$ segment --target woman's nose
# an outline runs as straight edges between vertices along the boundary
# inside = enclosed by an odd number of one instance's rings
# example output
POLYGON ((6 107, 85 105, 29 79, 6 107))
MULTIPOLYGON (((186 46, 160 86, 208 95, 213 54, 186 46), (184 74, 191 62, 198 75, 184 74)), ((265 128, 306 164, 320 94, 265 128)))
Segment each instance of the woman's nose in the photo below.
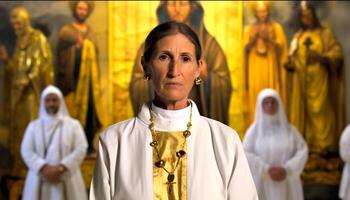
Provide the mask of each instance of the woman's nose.
POLYGON ((173 77, 175 77, 179 75, 180 73, 180 64, 178 60, 174 59, 174 61, 173 59, 171 63, 170 61, 169 67, 168 76, 173 77))

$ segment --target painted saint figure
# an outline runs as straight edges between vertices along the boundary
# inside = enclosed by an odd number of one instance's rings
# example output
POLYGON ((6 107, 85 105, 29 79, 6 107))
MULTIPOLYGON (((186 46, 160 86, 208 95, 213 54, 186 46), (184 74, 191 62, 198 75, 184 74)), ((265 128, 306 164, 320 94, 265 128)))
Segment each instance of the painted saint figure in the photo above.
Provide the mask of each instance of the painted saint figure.
POLYGON ((338 183, 339 173, 337 164, 333 165, 329 160, 333 157, 337 157, 339 136, 344 124, 344 76, 342 63, 343 59, 342 50, 340 45, 332 31, 324 26, 320 24, 313 6, 307 3, 303 2, 300 8, 299 18, 300 22, 300 29, 295 33, 290 46, 289 61, 286 66, 290 74, 290 89, 289 117, 292 124, 297 127, 304 137, 309 147, 310 151, 309 160, 305 168, 306 174, 310 175, 306 179, 312 182, 316 181, 319 183, 334 184, 338 183), (330 174, 336 172, 337 176, 330 174), (312 177, 319 177, 317 180, 312 177), (311 175, 314 173, 319 175, 311 175))
POLYGON ((47 85, 53 83, 53 71, 52 54, 50 46, 47 39, 42 32, 32 27, 30 21, 30 16, 27 10, 23 7, 16 7, 11 12, 10 17, 10 21, 16 35, 16 43, 13 55, 9 56, 5 48, 0 46, 0 58, 5 62, 5 72, 11 77, 10 90, 11 97, 10 98, 10 127, 11 133, 9 139, 9 146, 12 158, 11 174, 14 176, 24 177, 26 173, 26 168, 20 156, 20 144, 22 140, 25 129, 29 122, 37 117, 37 112, 39 105, 41 90, 47 85))
POLYGON ((288 47, 284 31, 281 25, 275 21, 270 16, 270 4, 262 2, 254 4, 253 9, 256 20, 253 24, 246 26, 244 30, 243 40, 244 44, 244 86, 245 84, 244 95, 246 97, 245 114, 245 123, 247 128, 253 120, 255 108, 255 102, 260 91, 265 88, 273 88, 281 94, 282 102, 285 102, 285 70, 283 65, 287 58, 288 52, 288 47))
POLYGON ((58 64, 57 69, 56 84, 61 90, 65 98, 69 111, 73 117, 78 119, 83 126, 85 130, 89 144, 88 151, 90 153, 94 152, 93 143, 94 134, 101 128, 101 111, 99 106, 101 97, 100 92, 100 78, 98 64, 98 54, 95 36, 91 27, 86 24, 87 19, 93 11, 94 6, 93 2, 77 1, 75 2, 70 2, 74 20, 73 22, 65 25, 60 29, 57 51, 57 56, 58 64))

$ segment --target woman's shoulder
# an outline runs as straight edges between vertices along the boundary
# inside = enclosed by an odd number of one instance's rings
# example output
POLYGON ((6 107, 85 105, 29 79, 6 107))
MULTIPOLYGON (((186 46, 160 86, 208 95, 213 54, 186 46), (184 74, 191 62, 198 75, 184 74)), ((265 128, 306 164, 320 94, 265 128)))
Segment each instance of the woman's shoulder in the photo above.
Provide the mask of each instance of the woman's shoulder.
MULTIPOLYGON (((234 163, 236 159, 240 156, 240 152, 242 151, 242 142, 237 132, 232 128, 218 121, 204 117, 201 117, 200 130, 200 134, 205 134, 205 136, 198 140, 210 140, 210 144, 211 144, 209 148, 214 152, 215 156, 221 163, 220 165, 224 163, 234 163)), ((205 142, 208 143, 208 141, 205 142)))
POLYGON ((209 118, 201 116, 200 123, 200 127, 204 127, 204 125, 208 126, 210 127, 208 127, 211 133, 214 137, 222 137, 225 139, 235 139, 239 138, 238 134, 234 129, 227 125, 219 121, 209 118))
POLYGON ((210 118, 202 116, 200 118, 201 122, 204 122, 210 125, 211 126, 217 126, 221 128, 227 129, 231 129, 233 130, 232 128, 225 124, 217 120, 210 118))
POLYGON ((114 124, 105 129, 103 133, 101 135, 101 140, 108 140, 113 138, 117 138, 132 128, 136 122, 136 118, 132 118, 114 124))

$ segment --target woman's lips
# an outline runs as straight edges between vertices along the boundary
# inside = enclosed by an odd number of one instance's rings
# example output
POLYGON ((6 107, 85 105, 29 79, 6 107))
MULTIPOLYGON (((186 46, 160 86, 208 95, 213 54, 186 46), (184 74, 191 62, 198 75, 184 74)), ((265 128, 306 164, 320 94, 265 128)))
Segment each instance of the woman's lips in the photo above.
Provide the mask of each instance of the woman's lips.
POLYGON ((165 85, 168 86, 174 86, 179 87, 177 86, 182 86, 182 84, 178 82, 166 82, 165 85))

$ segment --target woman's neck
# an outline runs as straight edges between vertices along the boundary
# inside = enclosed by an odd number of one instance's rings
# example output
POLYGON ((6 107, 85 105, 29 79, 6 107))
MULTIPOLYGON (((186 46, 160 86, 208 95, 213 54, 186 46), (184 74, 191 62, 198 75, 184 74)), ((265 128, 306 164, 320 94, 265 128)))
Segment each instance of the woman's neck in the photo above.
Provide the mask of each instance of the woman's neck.
POLYGON ((166 101, 160 100, 156 98, 153 100, 153 104, 163 109, 170 110, 179 110, 185 108, 189 105, 189 101, 186 99, 178 101, 166 101))

